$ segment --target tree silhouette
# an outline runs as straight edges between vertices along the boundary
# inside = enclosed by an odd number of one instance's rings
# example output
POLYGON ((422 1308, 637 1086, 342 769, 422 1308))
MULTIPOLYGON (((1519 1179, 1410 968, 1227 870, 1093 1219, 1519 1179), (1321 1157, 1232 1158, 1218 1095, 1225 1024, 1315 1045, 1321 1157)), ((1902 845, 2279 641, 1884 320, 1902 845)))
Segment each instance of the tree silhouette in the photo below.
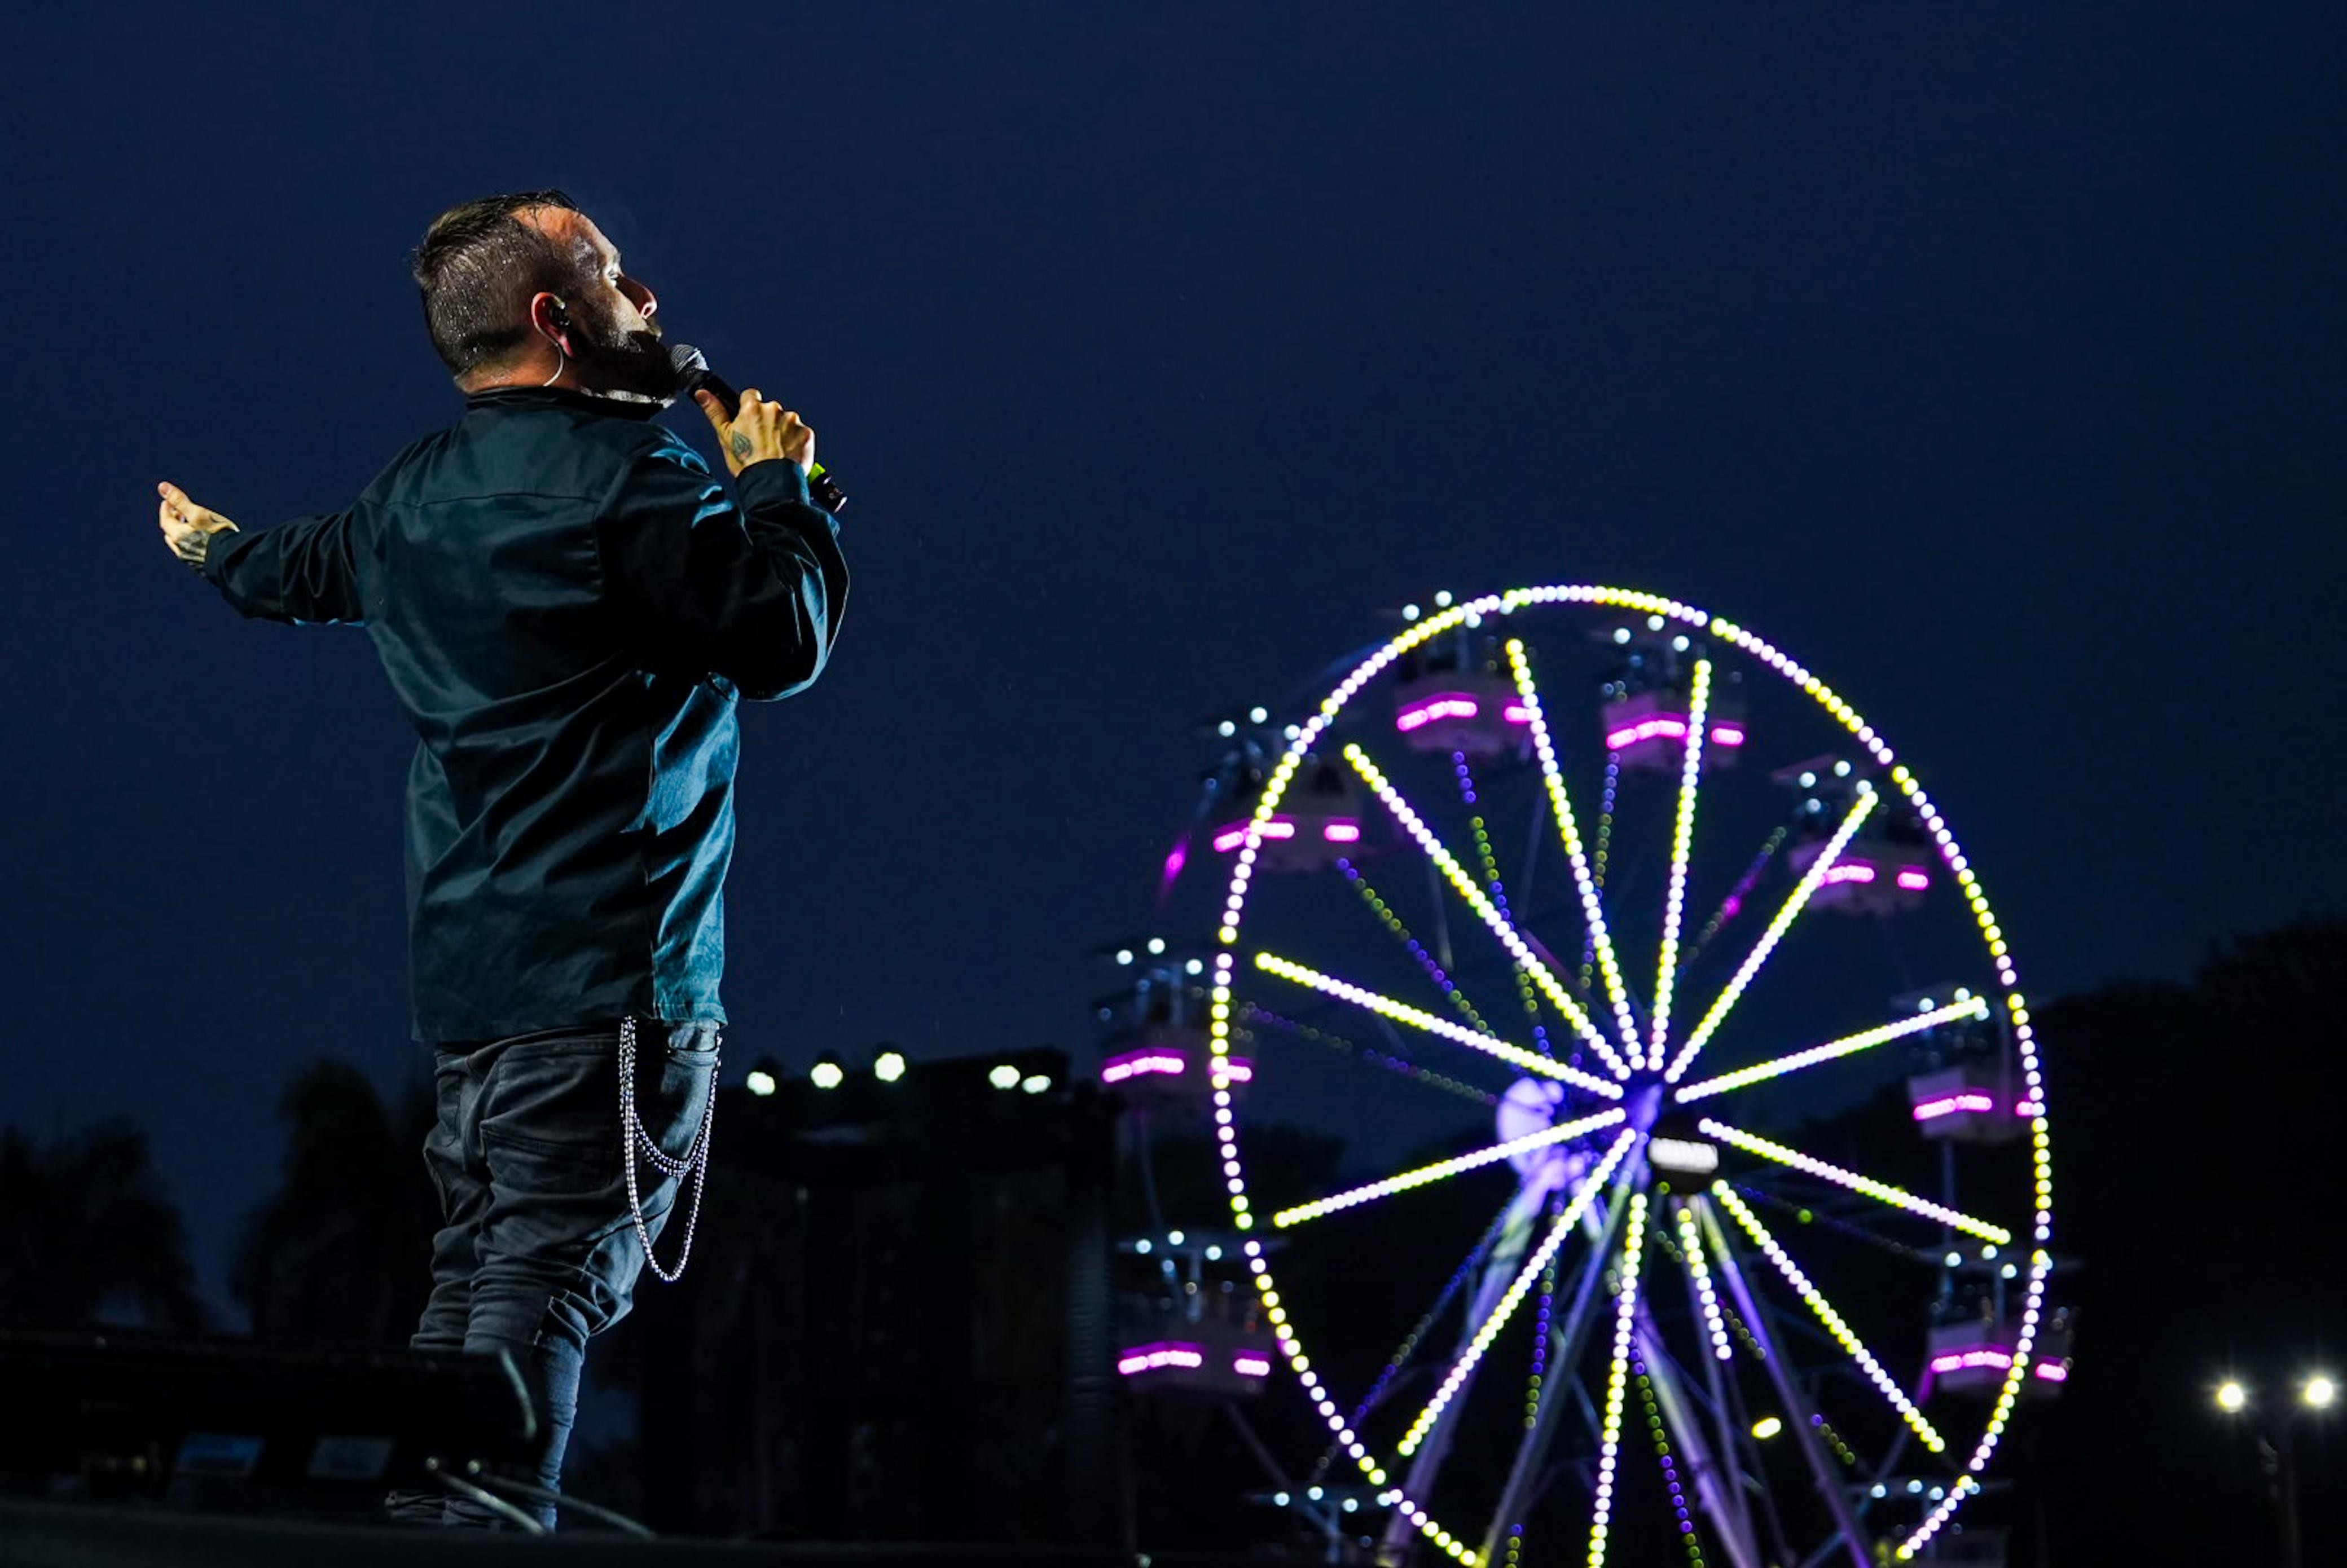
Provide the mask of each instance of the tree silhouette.
POLYGON ((434 1118, 428 1091, 406 1094, 395 1112, 361 1071, 344 1062, 320 1060, 289 1082, 277 1110, 289 1135, 281 1188, 250 1214, 241 1226, 229 1280, 233 1296, 250 1312, 254 1333, 404 1344, 428 1292, 429 1240, 438 1222, 437 1202, 420 1158, 420 1144, 434 1118))
POLYGON ((108 1121, 44 1146, 15 1130, 0 1131, 0 1320, 22 1327, 60 1327, 92 1323, 128 1301, 149 1326, 185 1329, 203 1327, 208 1314, 195 1291, 183 1224, 178 1208, 162 1194, 144 1132, 126 1122, 108 1121))

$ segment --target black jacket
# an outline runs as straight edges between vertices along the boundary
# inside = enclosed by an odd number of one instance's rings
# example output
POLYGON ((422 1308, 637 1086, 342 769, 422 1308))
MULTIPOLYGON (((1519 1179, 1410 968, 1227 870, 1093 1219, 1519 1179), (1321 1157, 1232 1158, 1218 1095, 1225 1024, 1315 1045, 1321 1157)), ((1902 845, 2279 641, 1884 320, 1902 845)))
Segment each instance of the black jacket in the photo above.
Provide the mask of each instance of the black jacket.
POLYGON ((825 663, 848 588, 835 518, 810 503, 804 473, 787 459, 753 464, 738 477, 738 507, 690 446, 630 405, 566 391, 502 389, 470 396, 461 423, 412 445, 344 511, 259 531, 214 534, 200 569, 242 615, 287 622, 364 624, 420 742, 408 774, 405 834, 414 1031, 420 1041, 473 1040, 619 1017, 723 1020, 723 882, 733 850, 738 698, 776 700, 811 684, 825 663))

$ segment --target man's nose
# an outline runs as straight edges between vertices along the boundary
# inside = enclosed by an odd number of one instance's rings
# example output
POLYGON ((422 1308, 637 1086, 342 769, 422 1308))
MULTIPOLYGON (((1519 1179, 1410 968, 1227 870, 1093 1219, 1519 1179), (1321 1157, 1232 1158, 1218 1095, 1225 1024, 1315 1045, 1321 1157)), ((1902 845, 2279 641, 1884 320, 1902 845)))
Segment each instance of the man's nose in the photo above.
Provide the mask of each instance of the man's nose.
POLYGON ((649 287, 639 281, 630 278, 627 282, 630 292, 634 296, 641 313, 649 318, 656 313, 658 305, 657 297, 649 287))

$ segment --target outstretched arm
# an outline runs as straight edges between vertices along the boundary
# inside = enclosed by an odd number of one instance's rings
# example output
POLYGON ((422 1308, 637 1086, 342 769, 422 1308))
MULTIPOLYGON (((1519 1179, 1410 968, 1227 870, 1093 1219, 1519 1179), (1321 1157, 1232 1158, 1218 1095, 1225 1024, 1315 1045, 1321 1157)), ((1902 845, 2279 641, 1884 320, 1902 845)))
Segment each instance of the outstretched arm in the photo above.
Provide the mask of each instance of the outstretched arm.
POLYGON ((172 553, 217 586, 231 606, 246 616, 292 623, 361 623, 364 618, 351 553, 348 513, 298 519, 258 533, 246 533, 226 517, 197 504, 174 484, 160 483, 159 526, 172 553))

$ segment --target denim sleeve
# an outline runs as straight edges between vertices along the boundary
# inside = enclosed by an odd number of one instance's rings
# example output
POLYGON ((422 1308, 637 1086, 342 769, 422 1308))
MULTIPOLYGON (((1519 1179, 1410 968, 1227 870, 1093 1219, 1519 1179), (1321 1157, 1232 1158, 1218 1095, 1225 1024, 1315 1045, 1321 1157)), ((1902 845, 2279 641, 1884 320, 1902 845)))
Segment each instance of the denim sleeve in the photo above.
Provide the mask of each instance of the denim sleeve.
POLYGON ((364 624, 364 611, 354 558, 354 511, 298 518, 264 530, 213 533, 207 539, 204 558, 198 569, 242 616, 292 624, 364 624))
POLYGON ((657 665, 724 676, 749 700, 773 701, 805 689, 820 673, 836 633, 848 587, 835 518, 811 503, 804 473, 794 462, 779 458, 753 465, 740 475, 738 506, 692 448, 671 437, 631 461, 595 524, 605 589, 657 665))

